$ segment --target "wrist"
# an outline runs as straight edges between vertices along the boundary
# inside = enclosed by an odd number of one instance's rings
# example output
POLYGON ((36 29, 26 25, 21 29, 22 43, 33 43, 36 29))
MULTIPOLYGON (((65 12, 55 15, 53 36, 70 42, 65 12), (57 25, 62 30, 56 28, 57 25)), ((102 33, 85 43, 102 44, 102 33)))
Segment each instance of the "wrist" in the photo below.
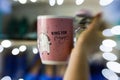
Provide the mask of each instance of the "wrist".
POLYGON ((80 53, 83 53, 87 55, 89 51, 87 49, 85 46, 85 43, 84 45, 81 41, 81 44, 80 42, 76 44, 74 48, 74 50, 80 53))

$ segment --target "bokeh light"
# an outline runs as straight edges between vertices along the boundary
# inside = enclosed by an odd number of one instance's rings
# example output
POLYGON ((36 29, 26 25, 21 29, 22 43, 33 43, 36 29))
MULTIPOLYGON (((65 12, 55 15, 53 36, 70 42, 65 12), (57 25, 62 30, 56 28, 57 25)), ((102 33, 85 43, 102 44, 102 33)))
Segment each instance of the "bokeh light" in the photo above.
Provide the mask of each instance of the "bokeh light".
POLYGON ((26 4, 27 2, 27 0, 17 0, 22 4, 26 4))
POLYGON ((22 52, 26 51, 27 47, 25 45, 21 45, 19 48, 19 51, 22 52))
POLYGON ((114 40, 110 39, 106 39, 102 41, 102 44, 107 47, 115 47, 117 44, 114 40))
POLYGON ((105 37, 111 37, 115 35, 111 32, 111 29, 104 29, 102 33, 105 37))
POLYGON ((57 3, 58 5, 62 5, 64 1, 65 0, 57 0, 57 3))
POLYGON ((100 45, 99 49, 104 52, 111 52, 113 50, 112 47, 108 47, 103 45, 100 45))
POLYGON ((0 80, 12 80, 10 76, 5 76, 0 80))
POLYGON ((4 48, 1 44, 0 47, 0 53, 3 52, 4 48))
POLYGON ((101 6, 106 6, 112 3, 114 0, 100 0, 99 3, 101 6))
POLYGON ((38 53, 38 50, 35 46, 33 49, 33 53, 36 54, 38 53))
POLYGON ((29 0, 32 2, 37 2, 37 0, 29 0))
POLYGON ((117 73, 120 73, 120 63, 116 62, 115 62, 109 61, 111 62, 107 62, 107 64, 106 64, 109 69, 117 73))
POLYGON ((19 50, 18 48, 14 48, 12 51, 13 56, 14 55, 18 55, 20 51, 19 50))
POLYGON ((108 60, 109 61, 113 61, 117 60, 117 56, 113 53, 103 53, 103 55, 102 55, 104 59, 108 60))
POLYGON ((75 4, 76 2, 76 5, 80 5, 85 1, 83 0, 76 0, 75 4))
POLYGON ((111 32, 115 35, 120 35, 120 25, 119 25, 112 27, 111 32))
POLYGON ((106 79, 111 80, 118 80, 118 78, 117 74, 112 71, 108 69, 103 69, 102 72, 102 74, 106 79))
POLYGON ((55 0, 49 0, 49 4, 50 6, 54 6, 56 2, 55 0))
POLYGON ((9 48, 12 44, 10 40, 3 40, 1 43, 1 45, 5 48, 9 48))
POLYGON ((21 79, 17 79, 20 80, 25 80, 23 78, 19 78, 21 79))

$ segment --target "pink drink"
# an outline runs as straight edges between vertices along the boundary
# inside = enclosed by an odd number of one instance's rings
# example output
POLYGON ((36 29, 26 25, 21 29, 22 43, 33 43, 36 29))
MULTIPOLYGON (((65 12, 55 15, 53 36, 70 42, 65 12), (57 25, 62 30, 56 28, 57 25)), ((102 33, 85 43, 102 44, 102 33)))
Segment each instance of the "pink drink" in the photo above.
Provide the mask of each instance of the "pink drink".
POLYGON ((38 39, 37 37, 39 51, 41 60, 43 64, 62 64, 67 63, 71 50, 73 47, 73 19, 72 17, 60 16, 38 16, 37 23, 37 31, 38 39))

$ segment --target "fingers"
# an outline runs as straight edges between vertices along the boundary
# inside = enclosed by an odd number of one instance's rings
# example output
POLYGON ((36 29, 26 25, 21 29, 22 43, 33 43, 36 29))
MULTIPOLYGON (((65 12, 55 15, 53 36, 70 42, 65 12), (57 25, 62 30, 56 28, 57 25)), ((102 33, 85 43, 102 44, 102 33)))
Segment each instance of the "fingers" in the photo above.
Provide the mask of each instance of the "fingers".
POLYGON ((92 22, 89 26, 89 28, 88 26, 89 30, 99 30, 100 26, 99 24, 100 22, 101 17, 101 13, 98 13, 94 18, 92 22))
POLYGON ((108 24, 104 21, 102 21, 100 22, 100 26, 99 30, 102 31, 107 28, 108 24))

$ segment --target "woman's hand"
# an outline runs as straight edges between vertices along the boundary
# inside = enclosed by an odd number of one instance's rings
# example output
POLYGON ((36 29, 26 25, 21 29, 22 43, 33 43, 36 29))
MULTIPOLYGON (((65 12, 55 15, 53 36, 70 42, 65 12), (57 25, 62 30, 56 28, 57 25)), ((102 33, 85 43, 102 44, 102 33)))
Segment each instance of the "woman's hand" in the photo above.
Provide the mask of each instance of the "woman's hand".
POLYGON ((101 14, 99 14, 101 13, 97 14, 94 18, 92 22, 85 31, 83 31, 80 35, 74 48, 71 53, 71 56, 70 57, 68 66, 64 76, 64 80, 89 80, 89 70, 88 61, 87 59, 88 53, 92 53, 99 49, 99 45, 100 45, 103 38, 100 30, 102 26, 101 26, 100 22, 101 24, 101 14))
POLYGON ((80 35, 76 44, 75 48, 78 47, 76 48, 81 48, 85 51, 87 52, 85 53, 93 53, 98 50, 101 43, 104 37, 102 35, 101 29, 102 29, 106 26, 104 25, 100 25, 103 24, 101 20, 101 13, 100 13, 98 14, 94 17, 94 18, 92 22, 87 28, 87 29, 83 31, 80 35))

